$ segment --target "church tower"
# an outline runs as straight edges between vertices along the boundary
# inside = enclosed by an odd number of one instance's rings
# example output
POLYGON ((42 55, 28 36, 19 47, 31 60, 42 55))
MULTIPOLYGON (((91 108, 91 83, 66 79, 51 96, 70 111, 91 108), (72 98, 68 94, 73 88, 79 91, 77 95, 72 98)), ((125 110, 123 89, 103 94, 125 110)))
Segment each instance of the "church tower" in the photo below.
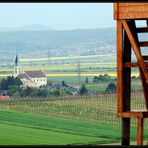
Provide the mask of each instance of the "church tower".
POLYGON ((18 54, 17 52, 15 60, 14 73, 14 77, 16 77, 21 73, 22 73, 21 65, 20 67, 19 64, 18 54))

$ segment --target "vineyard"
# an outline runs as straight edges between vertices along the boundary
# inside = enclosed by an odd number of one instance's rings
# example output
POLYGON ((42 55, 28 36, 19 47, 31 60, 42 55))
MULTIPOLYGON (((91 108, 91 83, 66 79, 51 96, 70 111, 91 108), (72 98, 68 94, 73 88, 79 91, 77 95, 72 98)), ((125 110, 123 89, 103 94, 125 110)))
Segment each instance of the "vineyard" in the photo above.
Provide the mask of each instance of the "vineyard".
MULTIPOLYGON (((102 123, 116 125, 120 125, 120 119, 116 117, 117 110, 116 106, 117 106, 116 94, 100 94, 98 95, 76 96, 52 98, 53 99, 45 99, 35 98, 33 99, 29 98, 25 99, 14 99, 7 101, 0 101, 0 108, 6 110, 10 111, 29 112, 40 114, 48 116, 53 116, 66 118, 75 119, 80 119, 102 123)), ((144 97, 141 91, 135 91, 137 92, 132 92, 132 99, 131 106, 132 110, 135 110, 140 109, 142 110, 146 109, 145 106, 144 97)), ((132 126, 136 126, 136 122, 134 119, 132 122, 132 126)), ((148 122, 144 122, 146 127, 148 126, 148 122)))
MULTIPOLYGON (((96 95, 62 97, 59 97, 50 99, 44 98, 17 98, 5 101, 0 100, 0 124, 1 130, 0 139, 6 134, 6 142, 4 141, 0 142, 0 144, 6 144, 7 142, 11 144, 16 144, 16 140, 13 141, 14 136, 16 136, 18 140, 20 138, 20 144, 24 143, 35 144, 70 144, 76 143, 91 144, 111 143, 113 142, 120 143, 120 139, 121 133, 120 134, 121 123, 121 119, 116 117, 117 110, 116 106, 117 106, 116 94, 100 94, 96 95), (10 130, 16 134, 13 135, 6 133, 10 130), (40 134, 40 142, 35 139, 40 134), (48 134, 51 139, 44 135, 48 134), (19 136, 21 131, 22 137, 19 136), (36 136, 32 134, 36 132, 36 136), (64 139, 68 136, 69 138, 64 139), (46 134, 43 132, 48 132, 46 134), (58 137, 56 139, 54 137, 58 137), (56 140, 58 138, 60 140, 56 140), (27 137, 29 138, 26 140, 27 137)), ((142 110, 145 109, 145 105, 143 93, 140 91, 136 91, 132 92, 132 98, 131 107, 133 110, 140 109, 142 110)), ((131 121, 132 130, 131 131, 131 137, 134 142, 136 139, 136 126, 137 122, 134 118, 131 121)), ((148 123, 146 119, 144 125, 145 130, 144 137, 147 143, 148 131, 148 123)))

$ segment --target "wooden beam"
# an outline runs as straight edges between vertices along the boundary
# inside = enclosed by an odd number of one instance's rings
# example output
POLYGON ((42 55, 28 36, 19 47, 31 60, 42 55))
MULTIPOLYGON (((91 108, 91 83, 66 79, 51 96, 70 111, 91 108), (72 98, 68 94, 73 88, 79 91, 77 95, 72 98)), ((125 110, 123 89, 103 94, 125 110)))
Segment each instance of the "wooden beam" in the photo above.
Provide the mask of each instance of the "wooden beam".
MULTIPOLYGON (((139 67, 140 75, 141 80, 144 93, 145 101, 147 109, 148 109, 148 92, 147 94, 148 90, 148 82, 147 84, 146 79, 143 72, 141 67, 139 67)), ((131 28, 133 28, 133 36, 138 43, 139 41, 138 36, 136 32, 136 26, 135 21, 132 20, 131 28)), ((146 60, 148 56, 143 56, 143 59, 146 60)), ((141 55, 141 50, 139 51, 140 53, 141 55)), ((148 71, 147 74, 148 76, 148 71)))
POLYGON ((122 112, 123 110, 123 98, 124 96, 123 97, 124 90, 123 83, 124 85, 123 72, 123 27, 121 21, 117 21, 117 112, 122 112))
POLYGON ((136 28, 137 33, 147 33, 148 32, 148 28, 146 27, 142 27, 140 28, 136 28))
POLYGON ((138 131, 137 136, 137 144, 139 145, 143 145, 143 118, 137 118, 138 122, 137 120, 137 126, 138 130, 136 131, 138 131))
POLYGON ((127 118, 148 118, 148 111, 128 111, 126 112, 118 113, 119 118, 120 117, 127 118))
POLYGON ((140 49, 136 40, 133 36, 133 35, 127 23, 126 20, 121 20, 123 25, 125 29, 127 34, 132 46, 134 51, 139 63, 144 75, 146 79, 147 84, 148 82, 148 72, 146 66, 144 62, 144 58, 142 56, 140 52, 140 49))
POLYGON ((144 60, 148 60, 148 56, 146 55, 143 56, 144 60))
MULTIPOLYGON (((130 95, 131 91, 131 68, 127 67, 125 69, 123 66, 124 71, 123 69, 124 84, 124 95, 123 100, 124 98, 123 104, 124 102, 124 107, 123 111, 130 111, 130 107, 131 93, 130 95)), ((124 29, 124 39, 123 54, 123 60, 124 64, 126 62, 131 62, 131 44, 125 31, 124 29)))
MULTIPOLYGON (((135 62, 125 62, 124 65, 124 67, 140 67, 139 63, 135 62)), ((146 67, 148 67, 148 62, 145 62, 146 67)))
POLYGON ((147 47, 148 46, 148 42, 146 41, 142 41, 140 42, 139 43, 140 47, 147 47))
MULTIPOLYGON (((124 108, 123 109, 124 113, 126 111, 130 111, 131 89, 131 68, 125 68, 123 67, 124 70, 123 71, 124 83, 123 88, 124 86, 123 101, 124 104, 123 105, 124 108)), ((130 145, 130 118, 122 118, 122 145, 130 145)), ((124 37, 123 54, 123 60, 124 64, 126 62, 131 62, 131 44, 125 31, 124 29, 124 37)))

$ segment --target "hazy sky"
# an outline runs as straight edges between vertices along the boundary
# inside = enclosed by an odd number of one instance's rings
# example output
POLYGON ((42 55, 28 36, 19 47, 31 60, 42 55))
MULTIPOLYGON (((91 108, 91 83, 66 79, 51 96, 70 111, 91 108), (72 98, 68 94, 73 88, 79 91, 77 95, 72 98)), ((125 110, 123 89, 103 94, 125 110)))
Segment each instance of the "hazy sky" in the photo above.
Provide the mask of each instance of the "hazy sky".
POLYGON ((39 24, 51 27, 51 28, 63 30, 72 29, 79 29, 94 28, 98 28, 115 27, 115 21, 113 18, 113 3, 27 3, 22 3, 24 4, 18 3, 0 3, 0 27, 19 27, 32 24, 39 24))

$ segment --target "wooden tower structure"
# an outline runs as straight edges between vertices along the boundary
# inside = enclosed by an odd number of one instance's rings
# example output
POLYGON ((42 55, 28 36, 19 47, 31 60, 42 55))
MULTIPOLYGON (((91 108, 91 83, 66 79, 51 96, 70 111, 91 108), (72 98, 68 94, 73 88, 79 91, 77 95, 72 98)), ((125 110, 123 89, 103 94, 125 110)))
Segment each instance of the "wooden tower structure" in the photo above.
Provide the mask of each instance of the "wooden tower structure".
POLYGON ((141 33, 148 33, 148 3, 114 3, 114 19, 117 20, 117 84, 118 88, 117 93, 117 116, 122 118, 122 127, 121 144, 124 145, 130 145, 130 119, 132 118, 136 118, 137 120, 137 144, 139 145, 143 145, 143 136, 144 119, 148 117, 148 55, 143 55, 140 47, 144 47, 148 46, 148 38, 147 41, 142 41, 138 38, 138 34, 141 33), (147 109, 146 111, 139 110, 137 111, 131 110, 131 69, 132 67, 136 67, 139 69, 141 81, 142 83, 145 101, 147 109), (142 20, 146 21, 146 27, 136 27, 136 23, 134 23, 138 20, 142 20), (132 52, 133 50, 137 60, 136 62, 132 62, 132 52))

